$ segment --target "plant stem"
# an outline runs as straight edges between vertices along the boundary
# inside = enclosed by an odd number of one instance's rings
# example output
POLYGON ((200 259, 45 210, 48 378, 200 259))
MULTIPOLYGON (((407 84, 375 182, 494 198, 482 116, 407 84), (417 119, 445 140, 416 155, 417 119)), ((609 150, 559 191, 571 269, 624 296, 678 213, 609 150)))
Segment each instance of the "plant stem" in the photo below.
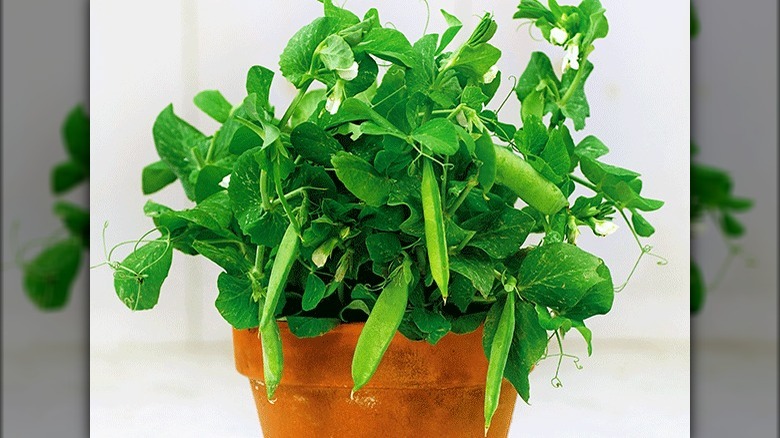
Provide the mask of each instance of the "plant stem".
POLYGON ((582 59, 580 66, 575 77, 564 95, 558 103, 558 107, 559 106, 563 108, 573 95, 582 80, 587 64, 587 59, 589 54, 585 54, 582 59))
POLYGON ((598 193, 599 192, 596 186, 589 182, 581 178, 574 175, 569 175, 570 179, 575 182, 593 191, 598 193))
POLYGON ((264 253, 265 247, 261 245, 257 245, 255 260, 254 269, 257 274, 258 274, 259 278, 262 278, 264 270, 263 271, 264 265, 264 253))
POLYGON ((453 205, 447 210, 447 216, 452 217, 458 209, 463 203, 467 198, 471 190, 477 185, 477 181, 474 179, 469 179, 466 187, 460 194, 453 205))
POLYGON ((262 202, 263 209, 267 211, 271 210, 272 206, 268 192, 268 175, 265 170, 261 170, 260 179, 260 190, 262 202))
POLYGON ((284 129, 296 108, 305 95, 313 81, 314 80, 307 80, 299 90, 297 94, 285 112, 280 121, 279 126, 280 129, 284 129))

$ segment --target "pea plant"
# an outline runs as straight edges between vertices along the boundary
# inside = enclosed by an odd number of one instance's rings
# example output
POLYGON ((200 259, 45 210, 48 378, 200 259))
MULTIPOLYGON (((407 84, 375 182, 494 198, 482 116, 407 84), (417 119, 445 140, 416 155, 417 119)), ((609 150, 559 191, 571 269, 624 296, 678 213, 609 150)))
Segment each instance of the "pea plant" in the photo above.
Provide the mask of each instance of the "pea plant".
MULTIPOLYGON (((23 286, 27 295, 36 306, 43 310, 59 310, 67 303, 81 264, 82 253, 89 248, 89 212, 84 208, 69 201, 59 200, 54 204, 54 213, 62 220, 66 234, 30 242, 17 252, 16 262, 23 270, 23 286), (35 257, 25 261, 25 255, 28 250, 43 247, 35 257)), ((70 111, 62 127, 62 133, 69 159, 55 166, 51 175, 51 187, 54 195, 63 195, 86 182, 89 176, 89 119, 83 107, 78 106, 70 111)))
MULTIPOLYGON (((751 200, 734 196, 732 179, 727 171, 697 162, 698 149, 692 141, 691 146, 691 207, 690 211, 692 225, 700 224, 708 218, 719 225, 720 230, 729 247, 729 251, 712 284, 713 288, 719 283, 731 262, 739 252, 739 246, 731 241, 744 235, 745 228, 734 215, 737 213, 749 210, 753 204, 751 200)), ((692 254, 690 268, 691 290, 691 313, 699 313, 705 301, 707 287, 700 269, 692 254)), ((691 3, 691 37, 694 38, 699 32, 700 24, 693 3, 691 3)))
POLYGON ((105 254, 115 273, 115 290, 130 310, 150 309, 158 302, 161 286, 170 269, 173 250, 207 258, 225 270, 218 277, 216 308, 235 329, 257 328, 262 339, 267 395, 273 397, 283 371, 279 320, 298 338, 322 335, 341 323, 366 322, 355 349, 352 372, 356 392, 370 380, 396 332, 416 341, 435 343, 449 333, 468 333, 484 325, 483 347, 490 363, 486 382, 485 423, 488 428, 498 402, 502 378, 507 378, 525 401, 529 400, 529 370, 544 357, 565 358, 561 338, 573 329, 583 336, 591 353, 591 333, 584 320, 611 311, 615 289, 611 273, 602 259, 576 246, 582 228, 604 237, 615 230, 614 216, 622 218, 637 241, 655 231, 641 213, 657 210, 664 203, 641 196, 642 184, 639 173, 603 162, 608 148, 592 134, 575 141, 590 112, 584 84, 595 67, 589 60, 595 41, 608 35, 608 23, 599 0, 585 0, 576 7, 522 0, 514 18, 530 21, 548 41, 566 51, 560 77, 546 54, 535 52, 512 89, 522 108, 510 121, 499 115, 504 103, 491 107, 503 78, 496 65, 503 52, 489 42, 498 28, 491 14, 484 15, 462 45, 452 44, 464 25, 458 18, 442 10, 446 28, 441 34, 427 33, 412 44, 401 31, 382 25, 376 9, 370 9, 363 18, 324 0, 324 14, 295 33, 280 56, 280 72, 299 91, 282 113, 268 101, 274 73, 261 65, 250 68, 246 81, 247 97, 239 104, 231 103, 217 91, 204 91, 193 99, 198 107, 222 125, 209 137, 175 115, 172 107, 165 108, 154 123, 153 136, 161 160, 143 169, 143 193, 152 193, 177 180, 195 206, 180 212, 150 201, 144 208, 156 228, 133 245, 133 251, 121 262, 105 254), (554 355, 546 348, 554 337, 561 350, 554 355), (575 196, 577 186, 590 193, 575 196))

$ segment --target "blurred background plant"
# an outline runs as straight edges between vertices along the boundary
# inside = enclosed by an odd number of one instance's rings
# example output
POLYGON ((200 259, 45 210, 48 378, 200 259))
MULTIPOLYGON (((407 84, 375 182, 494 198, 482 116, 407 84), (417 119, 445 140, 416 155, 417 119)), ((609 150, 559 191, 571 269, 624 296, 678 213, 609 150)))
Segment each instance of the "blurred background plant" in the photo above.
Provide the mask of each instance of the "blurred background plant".
MULTIPOLYGON (((49 311, 60 310, 68 302, 74 282, 81 266, 82 254, 89 246, 89 213, 87 208, 66 200, 58 199, 53 206, 54 213, 62 221, 63 229, 48 237, 28 242, 16 252, 16 262, 23 272, 23 287, 30 300, 40 309, 49 311), (35 249, 39 249, 38 254, 30 259, 26 259, 26 254, 35 249)), ((65 161, 55 166, 51 173, 50 181, 52 192, 60 198, 77 187, 88 182, 89 176, 89 119, 84 108, 80 104, 70 111, 62 126, 62 135, 68 157, 65 161)))
MULTIPOLYGON (((696 162, 698 151, 696 144, 691 141, 691 204, 690 209, 692 237, 695 242, 696 228, 703 226, 704 222, 709 220, 717 224, 728 247, 728 253, 725 258, 713 281, 709 285, 710 289, 716 287, 734 258, 739 252, 740 246, 733 241, 745 234, 745 227, 733 214, 749 210, 753 204, 752 200, 733 196, 733 181, 728 171, 696 162)), ((691 257, 690 277, 691 285, 691 313, 699 312, 704 303, 708 287, 698 264, 695 259, 696 252, 692 250, 691 257)), ((691 6, 691 38, 695 38, 699 32, 700 24, 695 8, 692 1, 691 6)))

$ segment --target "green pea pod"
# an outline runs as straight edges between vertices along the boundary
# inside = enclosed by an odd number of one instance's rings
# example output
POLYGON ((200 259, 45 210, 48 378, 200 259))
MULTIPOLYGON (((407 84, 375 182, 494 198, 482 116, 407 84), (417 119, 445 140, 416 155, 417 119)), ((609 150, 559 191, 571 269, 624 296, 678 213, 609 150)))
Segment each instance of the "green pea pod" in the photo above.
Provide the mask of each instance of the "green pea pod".
POLYGON ((508 294, 496 330, 491 346, 486 383, 485 400, 484 411, 486 436, 493 416, 498 406, 502 381, 511 344, 514 335, 515 321, 515 297, 514 292, 508 294))
POLYGON ((264 375, 264 379, 268 400, 272 398, 281 380, 283 367, 283 361, 281 337, 277 321, 273 320, 270 323, 260 327, 260 332, 262 347, 264 375))
POLYGON ((537 210, 546 215, 553 215, 568 205, 568 201, 559 188, 536 171, 529 163, 506 148, 496 146, 496 182, 512 190, 518 197, 537 210))
POLYGON ((357 391, 365 385, 374 374, 383 356, 401 323, 407 306, 409 287, 412 279, 411 262, 407 257, 402 266, 392 273, 388 283, 379 296, 368 318, 357 342, 352 364, 353 392, 357 391))
POLYGON ((282 239, 272 267, 260 322, 260 326, 264 327, 274 320, 276 308, 281 295, 284 291, 286 284, 288 275, 298 255, 300 243, 296 230, 292 222, 288 227, 282 239))
POLYGON ((423 210, 425 237, 430 269, 435 282, 438 286, 444 300, 446 301, 448 296, 449 270, 449 260, 446 240, 445 229, 442 207, 441 196, 430 159, 424 159, 421 192, 423 210))

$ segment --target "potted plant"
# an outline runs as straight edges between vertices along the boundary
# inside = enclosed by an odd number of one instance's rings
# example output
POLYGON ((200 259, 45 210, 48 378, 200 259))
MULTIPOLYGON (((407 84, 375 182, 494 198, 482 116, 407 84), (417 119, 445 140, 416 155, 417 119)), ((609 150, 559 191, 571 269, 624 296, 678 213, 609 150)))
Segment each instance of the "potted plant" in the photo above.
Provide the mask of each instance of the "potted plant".
POLYGON ((542 357, 557 356, 559 363, 567 354, 546 351, 552 338, 562 348, 561 338, 574 329, 584 337, 590 354, 591 333, 584 321, 610 311, 615 293, 611 273, 602 259, 576 246, 581 227, 605 237, 616 229, 613 218, 619 215, 637 240, 655 231, 639 212, 658 210, 663 202, 641 196, 642 182, 638 173, 603 162, 607 147, 595 137, 578 134, 590 113, 583 86, 594 67, 588 59, 596 40, 607 36, 608 24, 599 0, 585 0, 576 7, 522 0, 515 18, 532 21, 546 40, 566 51, 560 78, 545 53, 535 52, 511 93, 521 102, 520 114, 503 116, 496 94, 503 77, 496 66, 502 51, 490 44, 497 25, 488 13, 461 46, 452 44, 463 23, 442 10, 447 27, 441 34, 427 34, 412 44, 401 31, 382 26, 376 8, 361 17, 324 0, 324 15, 296 32, 280 56, 280 73, 299 90, 287 108, 279 112, 268 99, 275 73, 262 66, 251 67, 246 81, 247 97, 239 104, 230 103, 216 90, 197 94, 194 104, 222 125, 213 135, 205 135, 175 115, 172 107, 165 108, 154 123, 153 136, 161 160, 143 169, 143 193, 150 194, 178 180, 194 206, 181 212, 150 201, 143 207, 156 228, 135 243, 132 252, 121 262, 108 257, 119 298, 132 310, 152 309, 171 265, 173 250, 205 257, 222 267, 215 306, 233 329, 237 369, 250 378, 265 436, 373 436, 392 431, 402 436, 506 436, 516 395, 529 400, 529 372, 542 357), (577 185, 590 193, 575 196, 577 185))

